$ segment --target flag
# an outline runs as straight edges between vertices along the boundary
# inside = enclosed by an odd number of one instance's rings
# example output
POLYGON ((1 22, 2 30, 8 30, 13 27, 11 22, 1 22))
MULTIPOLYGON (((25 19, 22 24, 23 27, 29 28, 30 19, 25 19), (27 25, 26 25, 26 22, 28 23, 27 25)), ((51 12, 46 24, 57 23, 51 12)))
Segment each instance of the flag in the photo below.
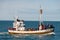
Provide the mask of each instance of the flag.
POLYGON ((42 14, 42 9, 40 9, 40 13, 42 14))

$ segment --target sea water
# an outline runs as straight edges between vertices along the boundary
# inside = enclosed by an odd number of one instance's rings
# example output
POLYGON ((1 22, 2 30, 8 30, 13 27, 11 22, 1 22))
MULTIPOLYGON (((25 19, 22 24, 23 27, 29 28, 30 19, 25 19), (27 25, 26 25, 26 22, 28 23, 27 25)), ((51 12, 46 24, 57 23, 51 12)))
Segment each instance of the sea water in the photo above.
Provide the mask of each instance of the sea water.
MULTIPOLYGON (((45 35, 33 34, 22 34, 24 35, 20 34, 9 34, 8 32, 8 28, 12 27, 11 28, 13 27, 13 21, 0 21, 0 40, 60 40, 60 21, 44 21, 44 23, 45 25, 50 24, 54 24, 52 25, 56 28, 54 30, 55 34, 53 35, 45 35)), ((23 22, 25 23, 26 30, 28 28, 30 28, 38 29, 38 26, 39 22, 37 21, 27 21, 23 22)))

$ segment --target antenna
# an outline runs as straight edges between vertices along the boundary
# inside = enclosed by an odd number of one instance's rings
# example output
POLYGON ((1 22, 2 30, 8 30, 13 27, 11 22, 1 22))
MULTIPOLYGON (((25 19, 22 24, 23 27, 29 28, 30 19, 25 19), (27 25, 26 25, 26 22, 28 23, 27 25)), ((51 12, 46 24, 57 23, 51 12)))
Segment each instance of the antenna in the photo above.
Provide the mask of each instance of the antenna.
POLYGON ((17 16, 15 16, 13 17, 15 21, 20 17, 17 16))

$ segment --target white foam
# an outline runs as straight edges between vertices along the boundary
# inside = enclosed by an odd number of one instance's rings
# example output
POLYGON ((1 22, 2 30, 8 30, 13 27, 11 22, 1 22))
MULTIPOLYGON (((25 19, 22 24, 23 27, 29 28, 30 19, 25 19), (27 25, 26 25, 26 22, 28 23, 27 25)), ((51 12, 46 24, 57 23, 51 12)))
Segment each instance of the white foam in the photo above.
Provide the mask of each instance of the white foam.
POLYGON ((0 32, 0 34, 8 34, 8 32, 0 32))

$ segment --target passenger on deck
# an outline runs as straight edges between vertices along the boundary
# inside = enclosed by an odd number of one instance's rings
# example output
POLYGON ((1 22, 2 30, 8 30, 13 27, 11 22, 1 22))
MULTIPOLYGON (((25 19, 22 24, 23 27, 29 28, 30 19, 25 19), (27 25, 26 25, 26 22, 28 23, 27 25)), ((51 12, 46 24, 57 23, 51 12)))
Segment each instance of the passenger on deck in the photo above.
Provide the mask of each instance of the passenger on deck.
POLYGON ((45 26, 45 29, 52 28, 54 28, 54 26, 49 24, 45 26))
POLYGON ((39 25, 39 30, 44 30, 45 29, 45 25, 44 24, 40 24, 42 25, 39 25))
POLYGON ((36 29, 30 28, 28 28, 27 31, 34 31, 36 29))
POLYGON ((18 22, 21 22, 19 21, 21 20, 17 19, 18 22))
POLYGON ((54 26, 52 25, 50 25, 49 28, 54 28, 54 26))
POLYGON ((48 29, 49 25, 48 23, 46 26, 45 24, 45 29, 48 29))
POLYGON ((46 29, 45 28, 45 27, 42 23, 42 30, 46 29))

